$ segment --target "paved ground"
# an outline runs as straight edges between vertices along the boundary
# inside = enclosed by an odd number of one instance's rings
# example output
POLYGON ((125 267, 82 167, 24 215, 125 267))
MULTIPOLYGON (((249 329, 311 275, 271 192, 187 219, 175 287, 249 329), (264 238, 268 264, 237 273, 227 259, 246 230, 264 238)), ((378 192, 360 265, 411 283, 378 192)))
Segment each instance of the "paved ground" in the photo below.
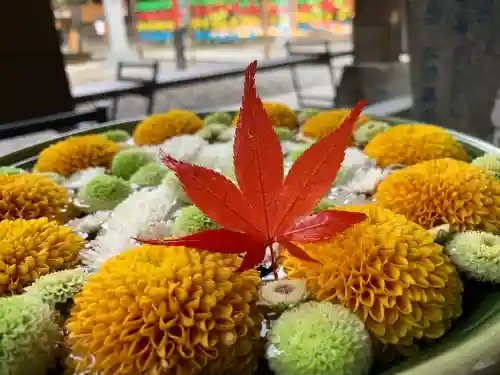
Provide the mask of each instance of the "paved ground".
MULTIPOLYGON (((163 90, 157 93, 155 100, 155 110, 159 112, 175 108, 195 109, 215 107, 239 103, 242 91, 243 77, 238 77, 200 84, 163 90)), ((230 66, 246 64, 255 59, 262 61, 263 57, 261 45, 242 48, 228 48, 220 47, 213 50, 201 50, 189 53, 187 57, 191 59, 189 69, 213 68, 217 66, 230 66)), ((102 61, 68 66, 67 71, 72 85, 81 85, 92 82, 113 80, 116 74, 114 64, 102 61)), ((258 91, 263 98, 270 96, 286 94, 293 92, 290 69, 280 69, 275 71, 260 73, 257 78, 258 91)), ((141 97, 126 97, 120 100, 118 118, 125 118, 136 117, 144 114, 145 102, 141 97)), ((300 67, 299 72, 303 87, 312 87, 323 84, 325 77, 329 77, 327 67, 300 67)), ((161 73, 175 72, 175 64, 173 60, 173 51, 166 49, 155 48, 146 51, 145 58, 161 60, 161 73)), ((334 45, 332 50, 342 51, 350 49, 350 43, 340 42, 334 45)), ((285 56, 285 50, 278 45, 273 50, 273 56, 285 56)), ((350 58, 343 58, 335 62, 339 67, 335 72, 340 73, 340 66, 350 63, 350 58)))

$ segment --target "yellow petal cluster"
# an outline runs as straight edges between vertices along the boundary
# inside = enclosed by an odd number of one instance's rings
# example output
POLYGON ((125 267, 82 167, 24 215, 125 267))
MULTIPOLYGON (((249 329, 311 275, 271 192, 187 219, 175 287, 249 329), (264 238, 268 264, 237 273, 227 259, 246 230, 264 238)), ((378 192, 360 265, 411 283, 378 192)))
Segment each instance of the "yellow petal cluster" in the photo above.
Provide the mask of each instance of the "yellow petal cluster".
POLYGON ((204 121, 194 113, 186 110, 177 109, 173 109, 168 112, 160 114, 155 114, 147 117, 136 126, 133 134, 133 138, 136 145, 147 145, 160 144, 169 138, 183 134, 190 134, 195 133, 204 126, 204 121))
POLYGON ((401 348, 412 346, 418 339, 435 339, 441 337, 450 326, 451 320, 461 315, 461 298, 462 284, 454 267, 444 254, 441 246, 433 242, 433 237, 426 230, 402 216, 375 205, 345 207, 341 208, 351 211, 364 212, 368 217, 365 221, 355 225, 327 242, 302 246, 305 251, 321 263, 305 262, 284 253, 284 265, 289 277, 306 280, 313 297, 320 301, 340 302, 358 315, 365 323, 370 332, 384 344, 394 344, 401 348))
POLYGON ((392 164, 412 165, 424 161, 442 158, 451 158, 459 160, 468 160, 467 154, 463 147, 445 130, 437 126, 425 124, 400 124, 392 127, 386 131, 375 136, 365 147, 364 153, 371 158, 376 159, 378 164, 382 167, 386 167, 392 164))
POLYGON ((394 172, 378 185, 375 196, 376 201, 381 205, 405 216, 409 219, 428 229, 444 224, 449 224, 454 231, 474 230, 483 230, 497 233, 500 229, 500 183, 484 169, 464 162, 451 159, 437 159, 416 164, 405 169, 394 172))
POLYGON ((0 176, 0 220, 21 218, 26 219, 33 219, 42 217, 46 217, 50 219, 56 219, 60 217, 64 208, 68 205, 69 199, 69 195, 66 189, 57 184, 50 178, 42 175, 34 174, 20 174, 22 175, 0 176))
POLYGON ((54 172, 67 177, 77 171, 93 167, 108 167, 116 153, 119 151, 119 147, 116 143, 111 141, 100 135, 87 135, 74 137, 55 143, 42 151, 34 168, 37 172, 54 172))
MULTIPOLYGON (((264 108, 274 127, 280 127, 287 128, 293 130, 297 129, 299 125, 297 115, 293 109, 288 106, 284 104, 271 102, 263 103, 264 108)), ((237 114, 233 120, 233 124, 236 125, 239 119, 239 114, 237 114)))
POLYGON ((7 295, 22 293, 24 288, 28 286, 40 277, 49 273, 71 268, 76 264, 78 253, 83 244, 83 238, 73 233, 70 227, 63 226, 54 221, 50 221, 46 218, 30 220, 19 219, 15 220, 0 220, 0 297, 7 295))
POLYGON ((256 356, 252 350, 259 337, 261 325, 261 318, 256 306, 257 294, 260 278, 257 271, 233 272, 241 263, 239 256, 207 253, 187 248, 144 245, 126 251, 107 261, 96 274, 92 275, 80 294, 75 299, 75 306, 68 321, 69 339, 73 353, 82 360, 76 364, 77 373, 89 370, 105 375, 170 375, 249 374, 256 369, 256 356))
MULTIPOLYGON (((303 127, 303 134, 308 137, 315 139, 319 139, 325 137, 340 126, 350 113, 351 109, 336 109, 328 111, 321 112, 306 121, 303 127)), ((370 117, 361 115, 356 124, 356 128, 368 121, 370 117)))

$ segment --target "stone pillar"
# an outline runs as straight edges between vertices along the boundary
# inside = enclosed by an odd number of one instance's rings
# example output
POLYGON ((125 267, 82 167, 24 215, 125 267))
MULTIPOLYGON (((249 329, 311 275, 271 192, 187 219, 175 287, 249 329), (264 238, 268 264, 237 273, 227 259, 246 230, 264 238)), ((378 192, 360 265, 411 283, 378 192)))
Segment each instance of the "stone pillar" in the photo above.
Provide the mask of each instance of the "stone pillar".
POLYGON ((500 82, 500 42, 498 35, 500 28, 500 0, 409 0, 408 4, 409 22, 409 43, 411 62, 412 89, 414 98, 414 117, 419 120, 448 127, 486 139, 493 131, 491 115, 500 82))
POLYGON ((134 58, 135 54, 130 47, 128 37, 122 0, 103 0, 103 4, 105 17, 108 27, 109 59, 113 61, 134 58))
POLYGON ((409 82, 409 65, 400 62, 399 57, 402 51, 402 40, 403 0, 355 0, 355 15, 353 23, 354 64, 343 69, 342 79, 336 93, 335 105, 348 107, 352 106, 362 99, 367 99, 371 104, 403 95, 408 95, 410 91, 409 82))
POLYGON ((355 3, 355 16, 353 22, 353 33, 354 55, 356 63, 371 62, 394 62, 399 61, 399 56, 401 52, 402 22, 402 0, 357 0, 355 3))
POLYGON ((73 110, 73 103, 54 21, 54 17, 49 0, 24 0, 22 1, 10 1, 2 3, 0 14, 0 85, 2 92, 0 106, 0 124, 15 121, 20 121, 73 110))

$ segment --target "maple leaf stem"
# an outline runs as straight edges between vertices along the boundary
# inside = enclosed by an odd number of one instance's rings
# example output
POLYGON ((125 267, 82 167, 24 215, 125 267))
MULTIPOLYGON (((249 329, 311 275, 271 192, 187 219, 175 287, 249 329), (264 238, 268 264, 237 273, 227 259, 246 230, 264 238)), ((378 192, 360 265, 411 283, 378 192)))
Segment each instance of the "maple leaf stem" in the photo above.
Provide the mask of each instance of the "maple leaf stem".
POLYGON ((277 266, 274 254, 273 246, 271 244, 270 248, 271 252, 271 266, 273 273, 275 281, 278 281, 278 277, 277 266))

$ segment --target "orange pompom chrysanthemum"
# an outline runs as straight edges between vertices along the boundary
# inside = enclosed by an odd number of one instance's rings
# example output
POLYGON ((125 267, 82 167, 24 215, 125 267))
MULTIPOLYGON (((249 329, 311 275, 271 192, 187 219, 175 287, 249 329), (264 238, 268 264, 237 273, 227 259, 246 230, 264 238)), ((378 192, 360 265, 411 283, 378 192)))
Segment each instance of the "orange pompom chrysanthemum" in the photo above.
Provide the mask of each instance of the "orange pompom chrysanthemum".
POLYGON ((433 125, 423 124, 400 124, 392 127, 386 131, 377 135, 368 143, 364 149, 364 153, 371 158, 376 159, 378 164, 382 167, 386 167, 392 164, 412 165, 424 161, 442 158, 451 158, 459 160, 467 160, 468 156, 463 147, 444 129, 433 125))
MULTIPOLYGON (((351 110, 349 109, 334 109, 329 111, 321 112, 312 117, 306 121, 303 127, 303 134, 308 137, 315 139, 323 138, 338 128, 348 116, 351 110)), ((355 129, 369 120, 368 116, 360 115, 356 123, 355 129)))
POLYGON ((22 175, 0 176, 0 220, 21 218, 26 219, 33 219, 42 217, 46 217, 50 219, 60 219, 63 209, 69 204, 69 195, 66 189, 57 184, 50 178, 42 175, 34 174, 20 174, 22 175))
POLYGON ((256 369, 253 353, 253 344, 259 341, 261 323, 260 314, 256 308, 257 289, 261 279, 255 270, 239 273, 233 271, 241 264, 241 258, 235 255, 212 254, 187 248, 144 245, 124 252, 106 262, 96 274, 92 275, 80 294, 75 299, 75 305, 68 323, 69 339, 73 353, 81 359, 76 365, 77 372, 89 370, 106 375, 151 375, 155 374, 171 375, 222 374, 230 370, 236 373, 249 374, 256 369))
POLYGON ((70 227, 63 226, 54 221, 49 221, 46 217, 34 220, 0 220, 0 297, 12 294, 22 293, 23 289, 40 277, 52 272, 71 268, 76 264, 78 253, 83 244, 83 238, 73 233, 70 227))
MULTIPOLYGON (((299 125, 297 115, 293 109, 286 105, 281 103, 268 102, 264 102, 263 105, 266 113, 272 123, 273 127, 280 127, 287 128, 291 130, 297 129, 299 125)), ((233 124, 237 125, 239 118, 239 113, 233 118, 233 124)))
POLYGON ((362 212, 368 216, 367 220, 357 224, 327 242, 314 244, 304 245, 303 249, 320 263, 305 262, 284 253, 284 265, 289 277, 306 280, 312 296, 320 301, 324 300, 341 303, 357 314, 364 322, 373 335, 384 344, 394 344, 401 348, 413 345, 416 340, 424 338, 433 339, 441 337, 450 326, 451 320, 460 316, 462 284, 455 268, 444 254, 441 246, 433 242, 433 237, 426 230, 402 216, 376 205, 362 206, 342 207, 343 210, 362 212))
POLYGON ((147 145, 160 144, 169 138, 183 134, 190 134, 195 133, 204 126, 203 120, 194 113, 190 111, 179 109, 173 109, 168 112, 160 114, 155 114, 147 117, 136 126, 133 134, 133 138, 136 145, 147 145))
POLYGON ((55 172, 63 176, 69 176, 77 171, 93 167, 108 167, 116 153, 119 151, 119 147, 116 143, 111 141, 100 135, 87 135, 74 137, 58 142, 42 151, 34 168, 37 172, 55 172))
POLYGON ((467 163, 451 159, 438 159, 417 164, 393 173, 378 185, 375 195, 376 201, 381 205, 405 216, 409 219, 428 229, 444 224, 450 224, 451 228, 458 231, 471 230, 484 230, 497 233, 500 229, 500 183, 485 170, 467 163))

